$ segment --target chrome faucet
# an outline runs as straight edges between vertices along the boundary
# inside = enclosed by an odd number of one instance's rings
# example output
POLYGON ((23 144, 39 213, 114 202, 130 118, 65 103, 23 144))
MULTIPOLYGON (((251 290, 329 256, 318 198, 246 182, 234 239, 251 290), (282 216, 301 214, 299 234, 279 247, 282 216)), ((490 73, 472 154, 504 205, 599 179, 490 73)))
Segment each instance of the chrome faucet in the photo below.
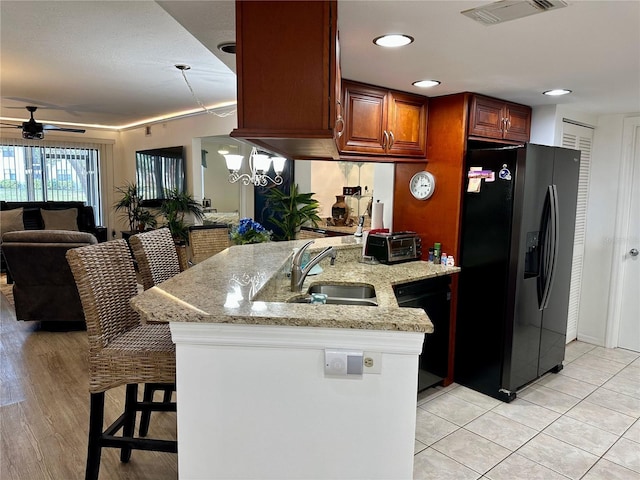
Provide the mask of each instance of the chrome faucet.
POLYGON ((300 292, 304 281, 310 270, 322 260, 328 256, 331 256, 331 265, 334 265, 337 253, 335 249, 331 246, 326 248, 313 258, 309 262, 303 269, 301 266, 301 261, 305 250, 315 241, 311 240, 303 246, 294 254, 292 262, 291 279, 291 292, 300 292))

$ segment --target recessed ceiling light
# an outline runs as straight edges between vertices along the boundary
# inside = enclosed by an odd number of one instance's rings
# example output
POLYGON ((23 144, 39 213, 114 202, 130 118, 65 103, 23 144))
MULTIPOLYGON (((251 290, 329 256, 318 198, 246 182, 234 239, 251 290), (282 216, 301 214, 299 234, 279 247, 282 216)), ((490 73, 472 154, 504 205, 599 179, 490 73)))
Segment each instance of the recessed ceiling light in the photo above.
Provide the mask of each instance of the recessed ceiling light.
POLYGON ((402 34, 390 34, 375 38, 373 41, 376 45, 386 47, 398 47, 406 45, 412 43, 414 40, 414 38, 410 36, 402 34))
POLYGON ((553 96, 560 96, 572 93, 572 91, 567 89, 552 89, 554 90, 550 90, 543 92, 544 95, 553 96))
POLYGON ((442 82, 435 80, 420 80, 422 81, 417 81, 412 83, 414 86, 422 88, 427 88, 435 86, 440 84, 442 82))
POLYGON ((218 50, 219 50, 225 53, 232 54, 236 54, 236 43, 234 42, 227 42, 221 44, 217 46, 218 50))
POLYGON ((225 155, 229 153, 230 152, 226 149, 221 149, 216 152, 221 155, 225 155))

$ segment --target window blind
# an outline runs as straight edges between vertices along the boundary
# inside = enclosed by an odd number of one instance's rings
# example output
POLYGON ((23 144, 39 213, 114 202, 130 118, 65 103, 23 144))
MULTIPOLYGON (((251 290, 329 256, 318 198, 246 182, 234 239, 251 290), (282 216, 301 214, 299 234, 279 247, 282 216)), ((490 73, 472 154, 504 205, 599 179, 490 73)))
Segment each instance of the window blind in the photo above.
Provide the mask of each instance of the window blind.
POLYGON ((0 143, 0 164, 2 168, 0 175, 0 200, 17 202, 40 201, 81 201, 93 207, 96 224, 102 225, 102 209, 100 179, 100 157, 105 145, 91 143, 38 140, 29 140, 18 138, 1 138, 0 143))

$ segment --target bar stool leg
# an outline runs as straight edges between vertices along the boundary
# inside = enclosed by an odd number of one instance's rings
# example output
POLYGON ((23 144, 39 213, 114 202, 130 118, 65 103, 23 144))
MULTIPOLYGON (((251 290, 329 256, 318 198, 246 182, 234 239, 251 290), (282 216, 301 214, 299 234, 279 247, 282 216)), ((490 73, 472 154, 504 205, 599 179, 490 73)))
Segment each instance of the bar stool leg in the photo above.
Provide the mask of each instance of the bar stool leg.
POLYGON ((163 403, 170 403, 172 399, 172 394, 173 388, 168 386, 165 386, 163 398, 163 403))
MULTIPOLYGON (((170 404, 172 400, 172 394, 175 389, 174 384, 154 383, 148 383, 144 385, 143 402, 153 402, 155 393, 157 391, 164 391, 162 403, 166 404, 170 404)), ((139 432, 140 437, 146 437, 148 433, 150 423, 151 409, 143 409, 141 413, 141 418, 139 432)))
MULTIPOLYGON (((134 436, 136 413, 136 408, 138 389, 138 384, 128 384, 126 387, 125 409, 123 423, 123 437, 130 438, 134 436)), ((121 450, 120 461, 127 463, 130 459, 132 450, 130 446, 124 446, 121 450)))
POLYGON ((105 392, 99 393, 91 393, 90 400, 90 414, 87 461, 85 476, 85 480, 98 480, 101 456, 101 440, 103 425, 105 392))
MULTIPOLYGON (((149 410, 143 410, 141 413, 141 418, 139 430, 139 435, 142 437, 146 437, 149 428, 151 411, 149 410)), ((153 399, 155 390, 155 384, 145 384, 144 389, 143 398, 143 402, 151 402, 153 399)))

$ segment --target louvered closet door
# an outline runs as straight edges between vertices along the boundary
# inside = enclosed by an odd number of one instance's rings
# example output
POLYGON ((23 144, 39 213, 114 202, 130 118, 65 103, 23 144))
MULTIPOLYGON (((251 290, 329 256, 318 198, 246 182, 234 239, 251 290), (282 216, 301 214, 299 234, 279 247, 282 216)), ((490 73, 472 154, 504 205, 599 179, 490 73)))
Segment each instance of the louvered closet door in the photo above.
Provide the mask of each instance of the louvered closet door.
POLYGON ((563 122, 562 141, 562 147, 576 149, 581 151, 577 205, 571 280, 566 341, 568 343, 577 338, 577 328, 583 267, 584 247, 586 228, 586 215, 593 134, 593 128, 563 122))

